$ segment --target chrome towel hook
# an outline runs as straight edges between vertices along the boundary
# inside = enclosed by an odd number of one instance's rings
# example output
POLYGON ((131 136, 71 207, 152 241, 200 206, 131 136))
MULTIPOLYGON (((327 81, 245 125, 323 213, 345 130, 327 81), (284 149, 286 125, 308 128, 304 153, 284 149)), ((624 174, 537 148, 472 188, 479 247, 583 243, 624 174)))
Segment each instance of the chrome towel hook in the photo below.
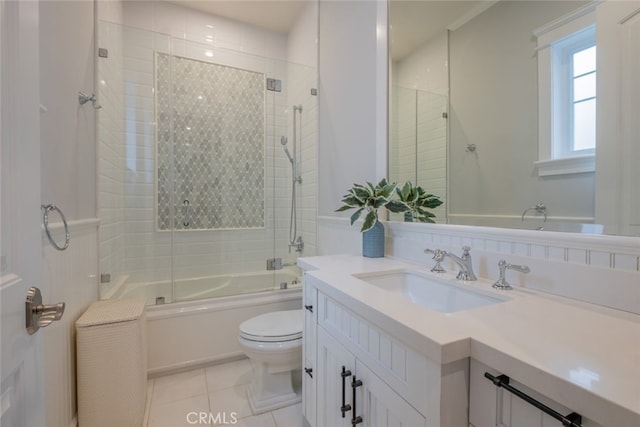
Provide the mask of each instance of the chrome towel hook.
POLYGON ((100 109, 103 107, 102 106, 98 104, 97 98, 95 94, 88 95, 82 91, 80 91, 78 97, 80 105, 83 105, 87 103, 87 102, 91 102, 94 109, 100 109))
POLYGON ((49 241, 54 248, 60 251, 66 250, 69 246, 70 239, 70 235, 67 222, 65 217, 63 213, 57 206, 50 204, 46 205, 41 205, 41 209, 45 210, 44 211, 43 216, 43 221, 45 232, 47 236, 49 241), (65 242, 63 246, 59 246, 55 241, 51 235, 49 228, 49 213, 52 211, 57 211, 61 218, 64 226, 65 236, 65 242))

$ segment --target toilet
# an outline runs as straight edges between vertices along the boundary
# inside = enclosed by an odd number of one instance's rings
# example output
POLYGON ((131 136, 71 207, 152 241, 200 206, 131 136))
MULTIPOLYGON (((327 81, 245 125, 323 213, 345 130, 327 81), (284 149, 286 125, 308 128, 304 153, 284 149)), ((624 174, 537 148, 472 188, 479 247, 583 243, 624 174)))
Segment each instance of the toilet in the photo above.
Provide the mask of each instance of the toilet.
POLYGON ((301 398, 300 385, 301 381, 303 312, 299 310, 278 311, 262 314, 245 321, 239 325, 239 342, 244 352, 250 359, 254 369, 252 381, 248 389, 248 397, 253 414, 259 414, 300 402, 301 398))

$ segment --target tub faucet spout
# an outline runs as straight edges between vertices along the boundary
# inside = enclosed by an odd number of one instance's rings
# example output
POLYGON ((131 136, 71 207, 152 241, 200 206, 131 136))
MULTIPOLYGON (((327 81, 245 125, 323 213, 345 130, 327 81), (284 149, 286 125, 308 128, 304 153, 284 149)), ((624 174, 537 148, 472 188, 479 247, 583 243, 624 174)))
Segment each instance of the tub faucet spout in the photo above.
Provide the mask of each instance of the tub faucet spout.
POLYGON ((470 253, 471 248, 468 246, 463 246, 463 255, 460 257, 454 254, 445 251, 444 256, 450 258, 458 265, 460 269, 456 277, 458 280, 471 281, 476 281, 477 279, 473 271, 472 263, 472 259, 470 253))

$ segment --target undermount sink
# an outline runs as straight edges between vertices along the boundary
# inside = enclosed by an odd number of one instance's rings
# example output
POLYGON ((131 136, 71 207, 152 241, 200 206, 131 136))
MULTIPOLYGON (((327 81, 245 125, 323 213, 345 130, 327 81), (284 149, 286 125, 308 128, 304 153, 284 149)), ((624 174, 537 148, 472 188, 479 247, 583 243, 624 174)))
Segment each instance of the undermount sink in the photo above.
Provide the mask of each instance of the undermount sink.
MULTIPOLYGON (((422 273, 408 270, 397 270, 372 273, 355 274, 355 277, 381 289, 404 296, 413 302, 432 310, 444 313, 450 313, 500 303, 509 299, 490 295, 474 290, 464 288, 460 286, 443 282, 422 273)), ((465 287, 474 286, 465 283, 465 287)))

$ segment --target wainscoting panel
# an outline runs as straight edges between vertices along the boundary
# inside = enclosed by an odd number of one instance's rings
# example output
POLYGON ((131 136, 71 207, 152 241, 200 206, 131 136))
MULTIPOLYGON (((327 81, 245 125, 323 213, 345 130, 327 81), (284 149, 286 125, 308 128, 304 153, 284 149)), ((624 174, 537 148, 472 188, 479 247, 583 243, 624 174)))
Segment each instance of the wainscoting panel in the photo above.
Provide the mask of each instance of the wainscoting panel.
MULTIPOLYGON (((58 251, 52 247, 43 231, 42 235, 43 281, 40 287, 45 305, 64 301, 67 305, 62 319, 39 331, 42 336, 45 355, 44 360, 47 425, 64 427, 77 425, 75 351, 75 322, 91 303, 97 300, 98 275, 97 248, 97 237, 98 219, 69 221, 70 243, 66 251, 58 251)), ((60 244, 64 241, 64 232, 61 224, 50 224, 53 238, 60 244)))

